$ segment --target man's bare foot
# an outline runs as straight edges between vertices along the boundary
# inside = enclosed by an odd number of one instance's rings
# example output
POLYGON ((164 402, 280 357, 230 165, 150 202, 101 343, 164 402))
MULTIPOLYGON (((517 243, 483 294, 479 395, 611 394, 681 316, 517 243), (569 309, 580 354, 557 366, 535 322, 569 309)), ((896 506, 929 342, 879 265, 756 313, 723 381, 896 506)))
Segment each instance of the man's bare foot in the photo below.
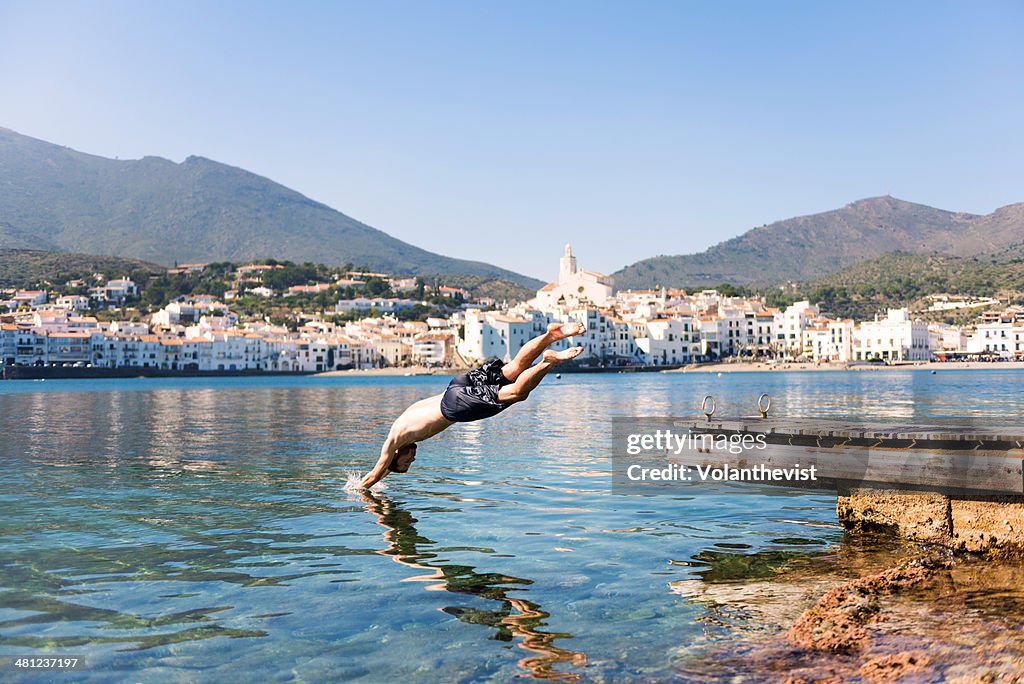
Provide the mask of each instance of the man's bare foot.
POLYGON ((553 341, 585 333, 586 329, 585 325, 577 322, 571 322, 567 323, 549 323, 547 333, 553 341))
POLYGON ((584 348, 580 346, 559 351, 547 350, 543 352, 543 360, 550 364, 556 364, 573 359, 578 356, 583 352, 584 348))

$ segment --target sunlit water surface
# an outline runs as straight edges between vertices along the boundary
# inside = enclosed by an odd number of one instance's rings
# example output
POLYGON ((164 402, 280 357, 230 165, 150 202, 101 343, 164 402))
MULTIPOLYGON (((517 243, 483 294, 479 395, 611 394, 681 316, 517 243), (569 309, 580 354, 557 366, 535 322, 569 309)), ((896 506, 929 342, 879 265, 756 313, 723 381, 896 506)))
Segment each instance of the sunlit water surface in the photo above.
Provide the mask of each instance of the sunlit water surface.
POLYGON ((567 375, 546 380, 529 400, 488 421, 456 426, 422 445, 410 475, 392 476, 373 498, 344 491, 348 477, 371 466, 391 421, 409 402, 443 390, 447 377, 0 381, 0 503, 0 655, 77 655, 87 667, 60 680, 122 681, 145 673, 145 681, 239 680, 256 672, 260 681, 460 681, 530 677, 612 681, 714 675, 697 655, 702 647, 777 628, 780 610, 731 609, 720 587, 751 588, 782 565, 803 562, 806 576, 842 571, 842 558, 896 557, 909 552, 897 542, 846 539, 835 518, 835 494, 775 488, 687 485, 643 497, 610 493, 609 454, 612 416, 697 415, 700 397, 714 393, 724 414, 750 414, 761 391, 774 395, 773 414, 951 422, 965 418, 1024 423, 1023 375, 1012 371, 567 375))

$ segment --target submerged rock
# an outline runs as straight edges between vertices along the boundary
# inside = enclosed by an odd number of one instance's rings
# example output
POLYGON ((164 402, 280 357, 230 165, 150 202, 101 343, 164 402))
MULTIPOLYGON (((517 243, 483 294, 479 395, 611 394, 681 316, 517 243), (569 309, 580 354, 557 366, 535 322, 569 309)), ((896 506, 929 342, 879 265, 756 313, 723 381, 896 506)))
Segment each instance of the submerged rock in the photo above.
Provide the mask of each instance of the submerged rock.
POLYGON ((896 682, 908 675, 924 672, 931 659, 922 652, 916 651, 914 652, 903 652, 896 654, 886 655, 866 660, 859 670, 859 674, 871 683, 896 682))
POLYGON ((916 547, 915 556, 900 558, 893 548, 849 536, 838 548, 787 560, 749 580, 731 573, 706 572, 707 580, 694 579, 672 583, 673 591, 704 608, 709 638, 701 647, 693 643, 680 657, 677 671, 683 680, 726 683, 771 681, 792 684, 863 682, 875 684, 949 681, 959 683, 1024 682, 1024 566, 1019 559, 997 560, 948 553, 934 547, 916 547))
POLYGON ((801 615, 787 633, 787 638, 795 645, 808 650, 850 653, 862 650, 870 640, 870 634, 864 626, 873 619, 881 609, 880 596, 900 592, 934 577, 937 573, 950 567, 949 562, 926 558, 907 561, 887 570, 848 582, 827 592, 813 607, 801 615))

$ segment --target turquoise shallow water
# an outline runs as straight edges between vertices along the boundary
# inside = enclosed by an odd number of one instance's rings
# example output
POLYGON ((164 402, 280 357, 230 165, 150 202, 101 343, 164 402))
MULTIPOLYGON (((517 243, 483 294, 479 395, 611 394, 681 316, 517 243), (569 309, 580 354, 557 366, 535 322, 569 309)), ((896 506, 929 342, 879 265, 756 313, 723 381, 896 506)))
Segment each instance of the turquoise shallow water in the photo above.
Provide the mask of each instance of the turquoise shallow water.
MULTIPOLYGON (((443 389, 447 378, 278 378, 0 382, 0 503, 0 655, 75 655, 86 658, 86 670, 60 676, 60 681, 126 681, 145 672, 145 681, 235 681, 258 672, 260 681, 460 681, 577 676, 598 681, 667 678, 702 670, 694 660, 700 646, 764 627, 762 615, 725 614, 701 598, 693 583, 742 582, 785 560, 806 557, 828 565, 849 544, 835 520, 835 494, 790 489, 696 485, 653 496, 612 496, 609 471, 611 416, 696 415, 700 397, 712 392, 722 413, 751 413, 761 391, 774 395, 773 414, 958 422, 964 419, 1024 424, 1021 374, 1012 371, 848 373, 566 375, 547 380, 528 401, 484 422, 456 426, 422 445, 410 475, 388 477, 384 491, 366 498, 343 491, 348 475, 370 467, 391 420, 410 402, 443 389)), ((46 676, 12 673, 28 680, 46 676)))

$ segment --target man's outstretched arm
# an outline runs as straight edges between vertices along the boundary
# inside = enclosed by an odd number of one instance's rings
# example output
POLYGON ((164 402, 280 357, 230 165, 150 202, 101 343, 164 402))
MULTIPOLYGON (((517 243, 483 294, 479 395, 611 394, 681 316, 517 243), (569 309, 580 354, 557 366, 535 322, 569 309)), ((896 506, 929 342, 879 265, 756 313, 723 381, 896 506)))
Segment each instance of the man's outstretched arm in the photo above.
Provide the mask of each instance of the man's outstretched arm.
POLYGON ((390 432, 382 447, 380 456, 374 467, 363 479, 360 484, 360 488, 370 488, 385 477, 389 471, 389 465, 396 456, 398 449, 398 442, 390 432))
POLYGON ((404 448, 433 436, 454 423, 445 419, 440 409, 442 395, 439 394, 419 401, 410 406, 395 420, 382 447, 380 457, 372 470, 365 476, 360 485, 361 488, 367 488, 377 483, 391 472, 389 467, 404 448))

